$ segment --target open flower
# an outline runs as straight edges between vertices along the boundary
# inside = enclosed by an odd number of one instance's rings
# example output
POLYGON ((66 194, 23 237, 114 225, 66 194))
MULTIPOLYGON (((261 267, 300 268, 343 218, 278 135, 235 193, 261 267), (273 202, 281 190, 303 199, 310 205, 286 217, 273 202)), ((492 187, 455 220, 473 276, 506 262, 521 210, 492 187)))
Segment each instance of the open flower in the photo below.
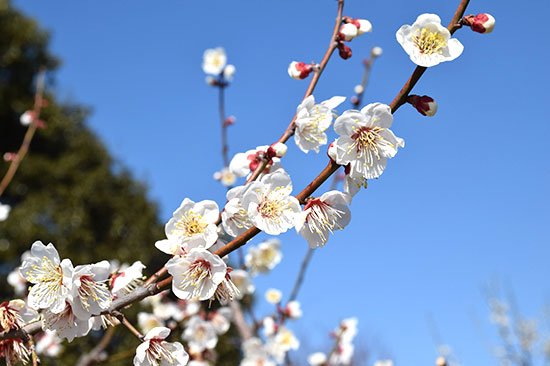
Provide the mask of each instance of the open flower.
POLYGON ((31 308, 38 309, 48 309, 53 313, 60 313, 65 307, 65 302, 69 294, 72 282, 72 274, 73 268, 70 260, 64 259, 61 263, 58 252, 50 242, 46 247, 41 241, 37 241, 31 245, 31 254, 23 261, 20 271, 21 275, 29 282, 33 284, 29 292, 28 299, 28 303, 31 308))
POLYGON ((19 329, 32 320, 37 318, 38 314, 35 310, 28 308, 24 301, 19 299, 8 301, 0 303, 0 334, 16 329, 19 329))
POLYGON ((246 256, 245 257, 245 263, 252 276, 258 273, 265 273, 271 270, 281 261, 282 257, 280 246, 280 242, 277 238, 272 238, 261 243, 254 247, 250 247, 246 256))
POLYGON ((177 297, 184 300, 207 300, 213 297, 217 288, 226 279, 227 266, 223 260, 218 256, 202 248, 194 248, 184 255, 174 257, 167 262, 166 267, 168 271, 173 277, 172 286, 172 290, 177 297))
POLYGON ((300 233, 308 242, 309 246, 312 248, 324 246, 328 239, 330 233, 332 233, 336 230, 342 230, 350 222, 351 214, 348 206, 350 198, 347 194, 334 190, 324 193, 321 197, 312 199, 308 201, 296 224, 296 231, 300 233))
POLYGON ((217 346, 218 338, 217 333, 213 325, 209 321, 203 320, 199 315, 192 317, 188 322, 182 335, 182 337, 187 343, 192 354, 199 353, 208 349, 213 349, 217 346))
POLYGON ((219 212, 218 206, 214 201, 208 200, 201 201, 196 203, 185 197, 178 209, 174 211, 173 216, 168 222, 165 227, 165 231, 167 239, 155 242, 155 246, 160 250, 169 254, 180 254, 194 248, 208 248, 214 244, 218 238, 216 222, 218 218, 219 212))
POLYGON ((400 138, 396 137, 390 129, 393 119, 390 106, 379 103, 375 103, 365 106, 361 111, 353 110, 348 110, 335 120, 334 129, 341 136, 333 143, 336 150, 336 162, 341 165, 350 164, 351 175, 361 175, 366 179, 373 179, 379 177, 383 172, 387 163, 387 159, 396 155, 398 147, 404 147, 404 141, 400 138))
POLYGON ((11 339, 0 340, 0 359, 4 359, 6 365, 13 365, 19 362, 24 364, 28 364, 31 358, 31 350, 26 346, 24 341, 20 338, 15 338, 11 339))
POLYGON ((231 278, 233 282, 239 291, 239 294, 237 295, 237 299, 242 299, 243 296, 253 294, 255 290, 255 287, 251 280, 250 275, 247 271, 240 269, 236 269, 231 272, 231 278))
POLYGON ((164 341, 170 333, 170 329, 163 327, 156 327, 151 330, 145 335, 143 343, 138 346, 136 350, 136 354, 133 361, 134 366, 184 366, 188 364, 189 356, 180 342, 170 342, 164 341))
POLYGON ((226 233, 234 237, 237 237, 251 227, 252 227, 252 223, 249 218, 247 210, 242 205, 242 197, 247 187, 245 186, 239 186, 231 189, 226 193, 227 203, 221 215, 223 227, 226 233))
POLYGON ((292 184, 289 176, 284 170, 280 169, 272 173, 264 175, 259 181, 252 182, 244 194, 242 200, 243 206, 247 209, 248 215, 254 226, 270 235, 277 235, 286 231, 294 226, 297 215, 301 212, 300 204, 296 198, 290 195, 292 190, 292 184))
POLYGON ((142 271, 147 267, 140 261, 135 261, 132 265, 128 266, 127 264, 122 265, 116 272, 111 275, 110 279, 110 283, 111 291, 115 297, 131 292, 137 286, 141 285, 143 281, 143 275, 142 271))
POLYGON ((413 25, 404 25, 397 31, 396 36, 397 40, 401 45, 412 61, 419 66, 428 67, 434 66, 442 62, 454 60, 462 54, 464 47, 457 38, 452 38, 449 30, 441 25, 441 19, 436 14, 422 14, 417 19, 413 25))
POLYGON ((206 74, 217 75, 223 72, 227 62, 227 58, 224 49, 220 47, 212 49, 207 49, 204 53, 203 58, 203 62, 202 66, 203 70, 206 74))
POLYGON ((107 283, 109 276, 110 265, 108 261, 103 261, 93 264, 76 266, 73 275, 72 295, 73 301, 73 311, 76 316, 85 321, 94 315, 99 315, 102 311, 107 309, 110 305, 112 300, 112 296, 107 283))
POLYGON ((345 97, 336 96, 319 104, 315 104, 315 99, 313 95, 309 95, 297 108, 297 117, 295 122, 296 128, 294 138, 297 145, 303 152, 307 153, 311 150, 319 153, 319 146, 327 144, 327 136, 325 132, 330 126, 334 117, 333 109, 345 101, 345 97))
POLYGON ((54 313, 49 309, 43 312, 42 326, 43 330, 50 330, 55 331, 60 338, 65 338, 70 342, 76 337, 81 337, 87 335, 91 328, 93 323, 92 317, 84 321, 75 316, 71 302, 73 300, 69 297, 63 310, 59 313, 54 313))

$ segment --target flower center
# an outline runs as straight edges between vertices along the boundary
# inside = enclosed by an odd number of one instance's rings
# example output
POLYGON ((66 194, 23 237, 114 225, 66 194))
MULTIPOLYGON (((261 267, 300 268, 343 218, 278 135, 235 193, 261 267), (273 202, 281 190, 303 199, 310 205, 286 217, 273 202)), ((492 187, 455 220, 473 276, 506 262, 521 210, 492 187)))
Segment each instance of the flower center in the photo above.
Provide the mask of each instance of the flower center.
POLYGON ((203 233, 208 225, 203 219, 201 215, 196 213, 192 211, 188 211, 176 224, 177 228, 183 231, 184 235, 188 237, 191 236, 203 233))
POLYGON ((442 48, 447 47, 447 41, 445 37, 440 33, 436 31, 433 31, 428 28, 422 28, 416 32, 416 33, 412 38, 413 42, 422 54, 430 55, 436 53, 441 53, 442 48))
POLYGON ((84 309, 88 311, 91 305, 90 302, 94 302, 99 304, 102 308, 107 306, 107 305, 111 299, 111 295, 105 282, 95 282, 91 276, 85 275, 80 278, 81 285, 78 290, 78 294, 84 308, 84 309))
POLYGON ((318 199, 310 200, 304 209, 311 209, 306 219, 310 230, 318 235, 323 240, 327 239, 326 235, 328 232, 332 233, 335 229, 340 230, 344 228, 337 224, 337 220, 343 216, 344 212, 333 207, 318 199))
POLYGON ((378 143, 383 140, 379 133, 384 129, 376 126, 377 127, 362 127, 357 130, 351 137, 355 142, 354 146, 358 152, 365 151, 371 151, 375 152, 378 158, 378 143))
POLYGON ((161 360, 166 360, 168 363, 173 364, 175 360, 171 352, 166 349, 163 345, 164 341, 157 339, 151 339, 149 342, 149 347, 147 351, 147 357, 150 362, 150 364, 155 365, 159 365, 161 360))
POLYGON ((0 333, 7 331, 11 329, 19 329, 20 325, 24 323, 18 311, 10 307, 8 302, 4 302, 0 304, 0 333))

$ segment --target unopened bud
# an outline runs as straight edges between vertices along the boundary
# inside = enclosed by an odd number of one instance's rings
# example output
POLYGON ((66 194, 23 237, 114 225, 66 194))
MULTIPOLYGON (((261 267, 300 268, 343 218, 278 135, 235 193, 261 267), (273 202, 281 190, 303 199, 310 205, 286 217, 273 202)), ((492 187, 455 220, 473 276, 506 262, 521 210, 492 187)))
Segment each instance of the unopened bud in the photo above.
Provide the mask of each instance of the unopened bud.
POLYGON ((372 26, 371 22, 365 19, 356 19, 356 21, 354 24, 357 26, 358 23, 357 35, 361 35, 365 33, 373 31, 372 30, 372 26))
POLYGON ((288 72, 289 76, 293 78, 298 80, 307 78, 309 75, 313 70, 313 69, 312 65, 306 64, 303 62, 298 62, 294 61, 292 62, 291 62, 288 68, 288 72))
POLYGON ((360 102, 359 98, 357 96, 353 96, 350 98, 350 102, 351 102, 353 106, 358 107, 360 102))
POLYGON ((5 154, 4 152, 3 158, 5 162, 10 162, 16 159, 17 154, 13 152, 6 152, 5 154))
POLYGON ((376 58, 381 56, 383 52, 382 48, 377 46, 371 49, 371 57, 376 58))
POLYGON ((205 81, 208 85, 213 86, 217 86, 218 84, 218 82, 214 77, 210 76, 206 76, 205 81))
POLYGON ((354 87, 354 91, 356 94, 360 94, 363 93, 364 89, 365 88, 361 85, 359 84, 354 87))
POLYGON ((224 126, 230 126, 234 124, 235 124, 236 118, 235 116, 227 116, 223 123, 224 126))
POLYGON ((20 122, 23 126, 27 126, 31 124, 35 118, 35 115, 33 111, 30 110, 26 110, 20 117, 20 122))
POLYGON ((429 116, 430 117, 435 115, 437 111, 438 106, 434 99, 426 95, 422 96, 414 95, 410 95, 406 101, 411 104, 418 112, 425 116, 429 116))
POLYGON ((495 24, 495 18, 491 15, 487 13, 481 13, 476 15, 469 15, 464 17, 463 24, 470 26, 473 31, 480 33, 490 33, 493 31, 495 24))
POLYGON ((278 142, 270 146, 267 151, 267 154, 269 158, 277 157, 279 158, 283 157, 286 153, 287 151, 287 147, 284 143, 278 142))
POLYGON ((336 160, 336 147, 333 141, 328 147, 327 154, 331 160, 335 162, 336 160))
POLYGON ((341 26, 340 30, 341 38, 346 41, 350 41, 358 35, 358 29, 355 25, 350 23, 346 23, 341 26))
POLYGON ((226 66, 223 71, 223 77, 226 79, 224 80, 231 81, 236 71, 236 70, 235 66, 231 64, 230 64, 226 66))
POLYGON ((350 58, 351 56, 352 58, 352 52, 351 48, 346 45, 342 42, 338 43, 338 48, 340 57, 345 60, 350 58))
POLYGON ((441 356, 436 359, 436 366, 447 366, 447 363, 445 358, 441 356))

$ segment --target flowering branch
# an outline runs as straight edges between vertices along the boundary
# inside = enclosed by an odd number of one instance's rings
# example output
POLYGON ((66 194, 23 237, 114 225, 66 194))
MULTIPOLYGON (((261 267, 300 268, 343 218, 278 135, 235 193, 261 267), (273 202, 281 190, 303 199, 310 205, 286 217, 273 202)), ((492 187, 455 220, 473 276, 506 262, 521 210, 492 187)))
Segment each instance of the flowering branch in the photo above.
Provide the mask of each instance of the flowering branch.
MULTIPOLYGON (((404 104, 405 104, 410 93, 416 84, 427 69, 427 67, 421 66, 417 66, 410 77, 404 85, 400 91, 393 100, 390 105, 392 114, 400 108, 404 104)), ((457 30, 461 28, 461 24, 460 23, 463 16, 470 1, 471 0, 462 0, 457 9, 452 19, 447 28, 452 35, 457 30)))
POLYGON ((26 132, 22 143, 17 153, 12 157, 10 165, 0 184, 0 197, 3 194, 12 180, 26 154, 27 154, 34 135, 40 124, 39 117, 44 103, 43 96, 45 81, 45 72, 42 68, 38 74, 36 82, 36 89, 34 99, 34 104, 32 112, 32 121, 26 132))

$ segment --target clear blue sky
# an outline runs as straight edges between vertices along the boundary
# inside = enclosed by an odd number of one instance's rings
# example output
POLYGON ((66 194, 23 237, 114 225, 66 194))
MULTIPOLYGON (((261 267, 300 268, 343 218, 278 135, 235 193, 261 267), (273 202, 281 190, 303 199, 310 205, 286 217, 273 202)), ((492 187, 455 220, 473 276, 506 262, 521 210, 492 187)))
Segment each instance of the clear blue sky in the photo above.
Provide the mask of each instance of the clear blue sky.
MULTIPOLYGON (((547 140, 550 130, 547 108, 549 94, 547 1, 472 0, 469 12, 489 11, 498 19, 494 34, 478 35, 466 29, 457 33, 466 50, 457 60, 429 70, 414 91, 435 97, 441 106, 437 116, 428 120, 406 106, 396 113, 393 131, 406 140, 406 146, 390 163, 381 179, 356 196, 352 206, 353 219, 346 231, 337 233, 325 248, 317 251, 301 295, 305 316, 295 327, 302 339, 310 335, 309 345, 323 345, 325 334, 342 316, 359 316, 361 341, 374 346, 373 352, 393 356, 398 365, 432 365, 436 354, 426 317, 431 314, 445 343, 451 344, 463 365, 496 365, 487 348, 496 338, 490 325, 482 287, 494 280, 514 290, 521 312, 530 317, 540 317, 550 294, 549 203, 550 173, 547 140)), ((165 220, 184 198, 224 200, 224 190, 211 176, 221 165, 215 90, 205 84, 200 65, 204 48, 225 46, 230 62, 238 66, 235 81, 228 91, 228 113, 237 115, 237 124, 230 129, 230 150, 234 153, 274 141, 286 127, 307 85, 289 78, 285 70, 291 60, 319 61, 326 47, 337 7, 334 0, 272 1, 44 1, 18 0, 14 3, 52 32, 52 49, 64 62, 57 76, 57 92, 66 99, 88 104, 95 111, 88 122, 116 157, 151 187, 151 197, 159 202, 165 220)), ((375 66, 365 101, 390 102, 414 67, 395 40, 395 30, 425 11, 439 14, 446 24, 459 1, 347 0, 345 15, 370 19, 375 31, 351 42, 354 55, 348 62, 334 57, 314 94, 319 101, 335 95, 350 96, 361 75, 360 61, 375 44, 385 51, 375 66)), ((293 232, 283 236, 285 260, 270 277, 256 281, 261 290, 273 285, 288 293, 307 244, 293 232)), ((304 155, 291 143, 285 165, 299 190, 325 165, 325 155, 304 155)), ((548 327, 539 329, 548 336, 548 327)))

